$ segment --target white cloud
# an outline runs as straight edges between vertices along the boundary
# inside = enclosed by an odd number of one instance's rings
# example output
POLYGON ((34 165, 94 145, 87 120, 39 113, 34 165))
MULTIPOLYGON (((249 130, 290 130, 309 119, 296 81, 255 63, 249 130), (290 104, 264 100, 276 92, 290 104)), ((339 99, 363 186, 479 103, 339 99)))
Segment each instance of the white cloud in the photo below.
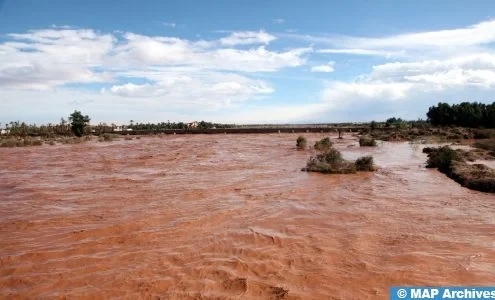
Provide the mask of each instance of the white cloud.
MULTIPOLYGON (((423 115, 428 105, 464 96, 472 100, 490 100, 495 90, 495 52, 491 43, 495 42, 495 19, 463 28, 403 34, 376 38, 343 36, 319 37, 285 34, 273 35, 262 30, 227 33, 222 39, 188 39, 166 36, 149 36, 132 33, 105 34, 89 29, 61 28, 57 27, 8 35, 0 44, 0 119, 28 115, 34 118, 55 115, 54 121, 76 107, 97 118, 115 114, 124 119, 138 119, 141 115, 146 121, 206 119, 231 122, 290 122, 315 118, 327 121, 391 114, 395 111, 402 111, 405 116, 423 115), (274 40, 288 37, 316 43, 312 47, 326 47, 318 51, 320 58, 324 54, 346 68, 347 79, 329 81, 321 91, 319 102, 278 107, 263 99, 277 95, 269 79, 299 78, 299 73, 280 74, 285 69, 303 66, 310 60, 313 72, 334 72, 334 62, 318 65, 311 61, 312 48, 308 48, 306 43, 284 43, 293 47, 284 49, 274 48, 274 40), (76 91, 63 86, 75 83, 105 83, 105 88, 98 92, 76 91), (362 56, 348 59, 348 54, 362 56), (353 65, 358 59, 360 65, 353 65)), ((311 80, 319 77, 312 74, 311 80)))
POLYGON ((169 27, 175 28, 176 27, 176 23, 170 22, 164 22, 163 25, 169 27))
MULTIPOLYGON (((197 109, 201 108, 205 109, 222 107, 241 102, 275 92, 266 82, 250 78, 236 74, 209 72, 185 73, 161 73, 157 71, 157 82, 141 84, 128 83, 117 85, 113 85, 110 89, 102 91, 104 95, 108 94, 134 98, 149 98, 162 103, 166 103, 176 106, 190 106, 197 109)), ((126 74, 132 76, 132 72, 126 74)))
POLYGON ((327 64, 323 65, 314 66, 309 70, 312 72, 320 72, 329 73, 334 71, 334 66, 333 68, 334 62, 332 61, 327 64))
POLYGON ((432 47, 442 47, 469 46, 487 44, 495 41, 495 19, 494 19, 463 28, 449 29, 396 35, 382 38, 350 38, 344 43, 360 48, 409 48, 432 47))
MULTIPOLYGON (((0 87, 44 89, 52 89, 57 86, 72 83, 85 83, 108 82, 114 80, 115 70, 130 69, 143 70, 142 75, 146 78, 146 70, 153 66, 171 67, 188 66, 190 71, 194 69, 254 72, 271 72, 288 67, 296 67, 306 63, 302 55, 311 49, 291 49, 284 51, 271 51, 262 46, 242 50, 230 47, 218 47, 215 41, 197 40, 193 41, 172 37, 153 37, 129 33, 122 34, 123 40, 118 41, 117 36, 99 33, 88 29, 48 29, 30 31, 26 33, 8 35, 8 40, 0 44, 0 87)), ((244 44, 253 43, 257 40, 262 43, 267 43, 273 39, 269 34, 261 31, 253 34, 248 32, 232 33, 222 42, 229 44, 244 44)))
POLYGON ((186 65, 193 66, 204 69, 211 69, 233 71, 256 72, 271 72, 288 67, 296 67, 305 63, 305 59, 303 55, 313 50, 309 48, 303 48, 291 49, 279 52, 267 50, 264 45, 256 48, 244 49, 240 49, 229 47, 214 47, 214 42, 203 41, 203 40, 193 42, 176 38, 162 37, 152 37, 128 33, 124 35, 126 43, 115 48, 116 54, 107 61, 114 66, 138 67, 155 66, 169 66, 186 65))
POLYGON ((282 18, 275 18, 277 19, 273 19, 272 22, 275 24, 282 24, 286 21, 282 18))
POLYGON ((240 105, 249 100, 258 100, 275 92, 268 82, 256 78, 256 74, 262 72, 274 72, 286 68, 301 66, 307 59, 303 56, 313 50, 309 48, 296 48, 281 50, 269 50, 264 46, 276 38, 264 31, 231 33, 223 39, 213 40, 191 40, 166 36, 148 36, 131 33, 116 32, 112 34, 105 34, 88 29, 53 28, 49 29, 10 34, 6 41, 0 43, 0 90, 5 101, 1 101, 2 118, 9 118, 5 114, 16 116, 28 115, 26 108, 41 112, 38 118, 48 114, 60 116, 67 113, 58 111, 71 107, 78 106, 98 116, 104 113, 127 115, 142 109, 146 115, 152 111, 171 111, 190 110, 201 114, 212 110, 227 109, 240 105), (71 90, 64 85, 76 83, 106 83, 105 87, 98 92, 71 90), (47 107, 57 108, 50 112, 47 107), (237 45, 243 46, 241 50, 237 45))
POLYGON ((343 54, 360 55, 377 56, 381 56, 389 58, 394 57, 404 56, 405 55, 405 51, 385 51, 381 50, 361 49, 322 49, 317 51, 318 53, 337 54, 343 54))
POLYGON ((227 46, 243 45, 256 44, 268 44, 276 39, 276 37, 264 31, 261 30, 256 32, 254 31, 248 31, 234 32, 230 35, 226 37, 220 39, 220 44, 227 46))
POLYGON ((418 82, 427 83, 442 88, 454 85, 460 85, 465 86, 469 85, 486 86, 491 86, 495 84, 494 73, 495 75, 495 54, 485 53, 477 53, 475 54, 464 55, 442 60, 427 60, 412 62, 398 62, 382 64, 373 67, 373 71, 369 77, 372 80, 384 80, 402 82, 418 82))
POLYGON ((319 36, 286 33, 279 36, 283 37, 310 42, 318 45, 331 45, 332 48, 319 50, 320 53, 337 54, 370 55, 380 56, 390 58, 405 56, 420 56, 424 58, 430 56, 445 57, 445 54, 451 55, 455 55, 459 53, 467 53, 480 50, 495 42, 495 19, 489 20, 465 27, 450 29, 434 30, 422 32, 400 34, 396 35, 380 37, 363 37, 339 35, 319 36))
POLYGON ((33 31, 23 34, 9 34, 11 40, 0 44, 0 87, 44 89, 50 89, 58 85, 69 83, 82 83, 101 82, 111 80, 111 75, 105 72, 95 72, 91 69, 102 64, 105 56, 109 53, 115 40, 113 36, 104 34, 99 34, 91 30, 67 30, 48 29, 33 31))
POLYGON ((377 111, 390 109, 401 110, 406 115, 412 112, 423 116, 428 106, 440 101, 458 101, 467 100, 462 95, 470 100, 487 101, 495 91, 495 52, 490 44, 495 42, 495 19, 463 28, 402 34, 380 38, 351 37, 345 36, 326 38, 299 35, 295 37, 321 44, 331 44, 334 48, 317 50, 318 53, 333 54, 347 54, 379 56, 388 59, 395 58, 397 61, 374 65, 369 72, 361 70, 361 74, 350 80, 328 82, 321 94, 321 101, 327 105, 323 108, 328 116, 335 112, 346 112, 350 118, 355 107, 367 107, 370 114, 373 109, 377 111))

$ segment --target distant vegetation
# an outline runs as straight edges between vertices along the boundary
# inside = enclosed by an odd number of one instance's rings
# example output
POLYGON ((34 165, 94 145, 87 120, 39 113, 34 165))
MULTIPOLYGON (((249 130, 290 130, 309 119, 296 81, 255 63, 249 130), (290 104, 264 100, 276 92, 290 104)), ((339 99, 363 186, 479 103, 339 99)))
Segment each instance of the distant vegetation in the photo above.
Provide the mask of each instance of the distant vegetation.
POLYGON ((441 172, 445 174, 463 186, 474 190, 495 193, 495 170, 492 169, 482 164, 468 164, 459 152, 447 146, 435 148, 426 148, 422 151, 428 154, 427 168, 436 168, 441 172))
POLYGON ((430 107, 427 113, 428 120, 432 125, 449 126, 455 126, 475 128, 483 127, 486 128, 495 128, 495 102, 489 105, 476 102, 464 102, 457 104, 450 105, 446 103, 439 102, 438 105, 430 107))
MULTIPOLYGON (((175 129, 180 130, 188 129, 188 123, 178 122, 179 123, 167 121, 169 122, 151 123, 136 123, 135 125, 132 119, 130 123, 126 128, 134 130, 139 130, 154 131, 175 129)), ((191 129, 211 129, 215 128, 218 129, 233 128, 236 126, 232 124, 211 123, 213 122, 199 121, 201 122, 197 122, 197 127, 191 129)))
POLYGON ((393 117, 386 120, 385 125, 387 127, 395 126, 396 127, 406 127, 408 122, 399 118, 393 117))

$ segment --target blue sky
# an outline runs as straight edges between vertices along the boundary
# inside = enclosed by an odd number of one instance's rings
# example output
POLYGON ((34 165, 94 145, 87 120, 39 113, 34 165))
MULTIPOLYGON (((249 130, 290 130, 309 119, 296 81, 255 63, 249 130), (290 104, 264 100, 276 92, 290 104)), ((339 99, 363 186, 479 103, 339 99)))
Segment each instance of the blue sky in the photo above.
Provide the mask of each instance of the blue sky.
POLYGON ((293 0, 243 1, 134 1, 0 0, 0 122, 4 124, 14 120, 41 123, 56 122, 76 109, 91 116, 92 122, 128 123, 130 119, 140 122, 183 121, 201 120, 235 123, 290 123, 360 121, 381 120, 394 116, 410 119, 424 118, 428 107, 440 101, 451 102, 471 101, 492 102, 495 89, 495 2, 481 0, 473 2, 455 0, 419 1, 297 1, 293 0))

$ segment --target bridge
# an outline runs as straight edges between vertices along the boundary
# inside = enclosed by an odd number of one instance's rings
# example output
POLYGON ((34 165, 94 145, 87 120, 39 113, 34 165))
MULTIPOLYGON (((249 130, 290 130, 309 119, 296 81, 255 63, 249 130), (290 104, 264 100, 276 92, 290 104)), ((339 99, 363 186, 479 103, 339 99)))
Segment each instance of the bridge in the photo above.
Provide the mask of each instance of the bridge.
MULTIPOLYGON (((322 133, 326 132, 331 133, 336 133, 340 132, 343 133, 368 131, 370 130, 370 126, 279 126, 281 127, 274 126, 272 127, 246 127, 224 128, 219 128, 201 129, 197 128, 191 129, 172 129, 150 130, 137 130, 118 132, 115 133, 135 135, 164 134, 245 134, 278 133, 322 133)), ((380 127, 373 130, 380 131, 392 131, 397 129, 393 127, 380 127)))

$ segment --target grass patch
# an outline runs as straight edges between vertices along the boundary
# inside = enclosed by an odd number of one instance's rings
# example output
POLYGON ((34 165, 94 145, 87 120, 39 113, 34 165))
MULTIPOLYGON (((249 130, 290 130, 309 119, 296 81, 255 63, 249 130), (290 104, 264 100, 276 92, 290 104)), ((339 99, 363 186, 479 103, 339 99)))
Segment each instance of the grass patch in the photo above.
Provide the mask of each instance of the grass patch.
POLYGON ((0 147, 24 147, 35 146, 39 146, 43 145, 43 141, 40 139, 27 138, 21 139, 11 138, 7 138, 9 139, 1 140, 0 143, 0 147))
POLYGON ((314 148, 319 151, 328 151, 330 150, 332 146, 332 141, 331 143, 330 138, 326 137, 327 138, 324 138, 319 141, 318 141, 314 144, 314 148))
POLYGON ((102 141, 109 142, 113 140, 114 138, 111 134, 107 133, 102 134, 99 139, 100 143, 102 141))
POLYGON ((359 145, 362 147, 373 147, 377 146, 376 140, 371 137, 367 136, 361 136, 359 140, 359 145))
POLYGON ((296 147, 299 149, 305 149, 307 145, 307 139, 303 136, 299 136, 296 141, 296 147))
POLYGON ((18 141, 15 139, 5 139, 7 140, 3 140, 0 144, 0 147, 17 147, 17 145, 18 141))

